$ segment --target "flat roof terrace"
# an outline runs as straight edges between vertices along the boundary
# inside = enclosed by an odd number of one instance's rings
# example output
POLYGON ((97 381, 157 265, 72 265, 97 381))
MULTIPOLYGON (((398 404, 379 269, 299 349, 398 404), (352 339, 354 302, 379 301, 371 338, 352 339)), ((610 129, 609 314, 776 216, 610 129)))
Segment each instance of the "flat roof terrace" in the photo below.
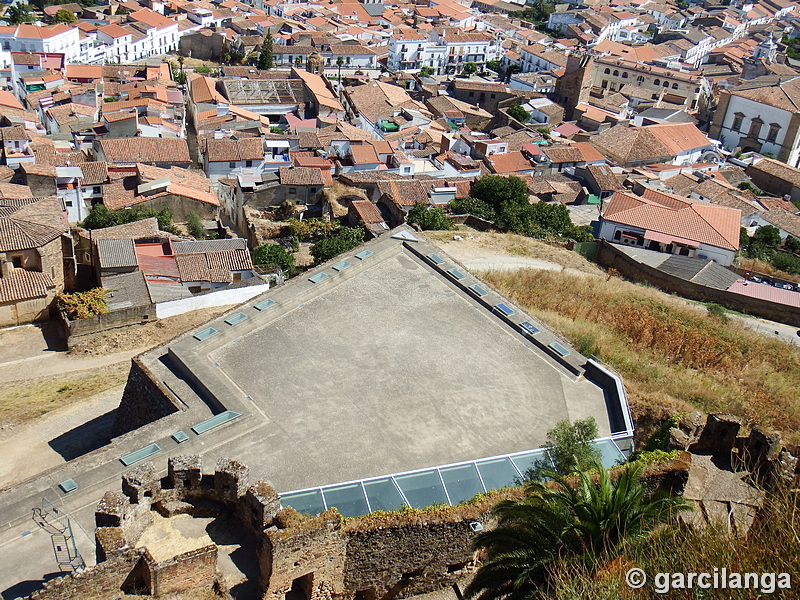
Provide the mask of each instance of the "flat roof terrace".
MULTIPOLYGON (((282 492, 536 449, 545 441, 546 432, 559 421, 596 417, 601 438, 619 430, 608 410, 607 390, 582 375, 586 360, 538 322, 523 313, 419 236, 418 242, 385 237, 326 264, 172 342, 167 350, 172 371, 191 381, 214 413, 226 409, 251 417, 257 429, 209 451, 212 456, 233 456, 265 473, 272 485, 282 492)), ((164 355, 163 347, 147 360, 164 355)))

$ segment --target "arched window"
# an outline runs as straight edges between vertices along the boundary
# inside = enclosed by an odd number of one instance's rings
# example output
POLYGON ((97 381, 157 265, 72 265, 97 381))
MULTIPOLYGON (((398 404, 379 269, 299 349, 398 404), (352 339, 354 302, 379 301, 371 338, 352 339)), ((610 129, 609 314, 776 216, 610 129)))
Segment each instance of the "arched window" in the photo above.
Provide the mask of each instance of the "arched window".
POLYGON ((678 85, 677 83, 673 83, 672 85, 672 89, 677 90, 679 86, 678 85))
POLYGON ((655 79, 654 84, 655 86, 659 86, 660 85, 660 81, 659 79, 655 79))
POLYGON ((610 74, 611 71, 610 68, 606 68, 604 71, 604 74, 610 74))
POLYGON ((669 86, 669 82, 665 80, 662 85, 664 86, 662 87, 668 88, 669 86))
POLYGON ((617 77, 619 76, 619 72, 618 70, 614 70, 613 72, 613 76, 617 77))
POLYGON ((623 72, 622 74, 622 78, 628 78, 628 74, 627 72, 623 72))

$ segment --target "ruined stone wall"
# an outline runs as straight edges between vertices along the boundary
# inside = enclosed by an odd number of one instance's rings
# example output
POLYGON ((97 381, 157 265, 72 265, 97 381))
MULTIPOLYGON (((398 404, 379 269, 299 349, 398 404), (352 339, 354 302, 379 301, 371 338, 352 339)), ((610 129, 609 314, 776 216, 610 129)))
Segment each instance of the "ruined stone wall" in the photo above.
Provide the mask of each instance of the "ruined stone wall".
POLYGON ((145 372, 145 368, 135 357, 131 365, 131 369, 115 419, 112 431, 112 436, 118 436, 136 429, 148 423, 178 411, 179 407, 174 403, 171 396, 156 380, 145 372))
POLYGON ((271 528, 267 530, 259 548, 259 560, 261 575, 261 587, 265 590, 264 598, 270 600, 283 600, 286 593, 290 591, 296 579, 303 594, 311 600, 326 600, 342 597, 344 593, 343 581, 347 540, 340 530, 340 517, 337 511, 329 510, 315 518, 286 529, 271 528))
POLYGON ((217 547, 212 544, 174 557, 168 560, 157 562, 146 552, 145 557, 148 567, 148 578, 150 586, 150 595, 161 596, 186 590, 211 589, 216 581, 217 547))
POLYGON ((488 512, 492 503, 483 503, 479 505, 447 508, 440 511, 398 514, 389 519, 379 516, 360 519, 345 527, 347 538, 344 599, 358 597, 367 600, 382 598, 401 598, 449 587, 474 566, 472 543, 478 529, 488 523, 488 512))
POLYGON ((121 588, 141 557, 141 553, 132 549, 128 549, 117 557, 99 564, 79 574, 72 574, 46 582, 40 590, 28 596, 26 600, 73 600, 84 598, 112 597, 115 593, 119 593, 121 588))

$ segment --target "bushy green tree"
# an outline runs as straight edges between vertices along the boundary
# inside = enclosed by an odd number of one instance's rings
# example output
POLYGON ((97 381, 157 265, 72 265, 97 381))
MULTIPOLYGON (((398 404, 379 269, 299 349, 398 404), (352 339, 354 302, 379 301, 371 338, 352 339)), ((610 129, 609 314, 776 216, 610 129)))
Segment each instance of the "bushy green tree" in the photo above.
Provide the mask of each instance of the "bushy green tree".
POLYGON ((477 66, 475 62, 470 61, 470 62, 465 63, 463 67, 462 72, 467 75, 471 75, 475 73, 477 70, 477 66))
POLYGON ((76 23, 78 20, 77 16, 71 11, 67 9, 62 8, 57 11, 53 18, 53 23, 65 23, 67 24, 76 23))
POLYGON ((557 203, 553 203, 539 202, 531 205, 530 213, 532 224, 547 231, 562 235, 571 231, 573 226, 568 209, 564 205, 557 203))
POLYGON ((744 227, 740 227, 740 234, 739 241, 740 249, 744 249, 747 248, 750 242, 750 237, 746 228, 744 227))
POLYGON ((196 239, 205 239, 207 235, 207 230, 199 216, 193 212, 187 214, 187 219, 186 224, 189 231, 190 235, 196 239))
POLYGON ((450 202, 450 207, 454 214, 469 214, 479 218, 494 222, 497 216, 495 211, 490 205, 483 201, 473 197, 457 198, 450 202))
POLYGON ((363 243, 364 237, 364 230, 360 228, 341 227, 336 233, 317 242, 311 246, 310 252, 314 260, 315 265, 320 264, 363 243))
POLYGON ((556 426, 548 431, 546 441, 544 445, 546 457, 537 461, 525 474, 526 480, 538 480, 553 473, 564 476, 589 469, 601 458, 601 452, 590 442, 598 437, 598 429, 594 416, 571 423, 567 420, 560 421, 556 426))
POLYGON ((671 519, 675 513, 689 507, 677 497, 649 494, 640 480, 643 465, 627 464, 613 481, 605 470, 599 469, 596 481, 581 471, 576 483, 569 482, 560 476, 555 476, 551 487, 535 481, 527 484, 525 500, 505 500, 494 506, 493 513, 497 520, 496 527, 478 534, 474 540, 474 548, 485 553, 486 557, 463 595, 469 600, 530 600, 551 598, 551 577, 561 565, 579 563, 585 568, 593 570, 615 557, 622 543, 631 538, 643 538, 671 519))
POLYGON ((295 260, 293 255, 287 251, 284 247, 277 244, 268 243, 264 243, 253 250, 252 255, 253 264, 257 266, 272 267, 278 266, 288 275, 294 274, 295 270, 295 260))
POLYGON ((567 231, 563 233, 564 236, 573 239, 578 242, 591 242, 595 240, 595 236, 592 227, 589 225, 584 225, 580 226, 573 226, 567 231))
POLYGON ((102 204, 97 204, 92 207, 82 225, 86 229, 97 229, 134 222, 148 218, 156 217, 158 221, 158 226, 160 230, 174 233, 175 230, 172 224, 172 217, 171 213, 167 208, 160 211, 152 209, 131 208, 112 211, 102 204))
POLYGON ((8 7, 4 17, 11 25, 34 21, 34 17, 31 11, 31 5, 27 4, 16 4, 8 7))
POLYGON ((496 60, 491 60, 486 62, 486 67, 491 70, 499 73, 501 68, 500 66, 500 62, 496 60))
POLYGON ((800 241, 795 237, 791 236, 787 236, 784 242, 784 247, 789 251, 795 253, 800 253, 800 241))
POLYGON ((438 207, 434 208, 419 202, 412 207, 407 216, 407 223, 417 225, 424 230, 450 230, 455 229, 455 225, 447 218, 442 209, 438 207))
POLYGON ((750 239, 748 247, 747 255, 752 258, 763 260, 768 262, 772 260, 776 250, 781 243, 780 231, 775 227, 771 225, 759 226, 750 239))
POLYGON ((470 190, 470 195, 475 198, 482 201, 496 209, 504 203, 519 204, 528 204, 528 191, 525 183, 521 178, 514 176, 508 178, 496 175, 486 175, 473 183, 470 190))
POLYGON ((522 123, 527 123, 530 119, 531 116, 530 113, 518 104, 513 104, 507 108, 507 114, 522 123))
POLYGON ((429 77, 433 74, 433 70, 431 67, 427 66, 422 66, 419 72, 419 76, 422 77, 429 77))

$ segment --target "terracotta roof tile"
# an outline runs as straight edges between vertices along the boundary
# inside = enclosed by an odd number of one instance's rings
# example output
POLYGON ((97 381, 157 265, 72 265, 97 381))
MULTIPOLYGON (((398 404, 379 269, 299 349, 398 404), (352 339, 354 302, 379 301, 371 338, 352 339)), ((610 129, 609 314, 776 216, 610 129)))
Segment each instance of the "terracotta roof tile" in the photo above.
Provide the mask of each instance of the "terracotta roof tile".
POLYGON ((0 279, 0 302, 5 303, 16 302, 30 299, 46 297, 49 291, 54 289, 55 285, 49 274, 21 269, 11 269, 7 275, 0 279))
POLYGON ((653 195, 653 199, 644 198, 628 192, 616 192, 606 206, 602 218, 610 221, 695 241, 730 250, 738 250, 741 214, 738 210, 680 198, 669 194, 653 195))

